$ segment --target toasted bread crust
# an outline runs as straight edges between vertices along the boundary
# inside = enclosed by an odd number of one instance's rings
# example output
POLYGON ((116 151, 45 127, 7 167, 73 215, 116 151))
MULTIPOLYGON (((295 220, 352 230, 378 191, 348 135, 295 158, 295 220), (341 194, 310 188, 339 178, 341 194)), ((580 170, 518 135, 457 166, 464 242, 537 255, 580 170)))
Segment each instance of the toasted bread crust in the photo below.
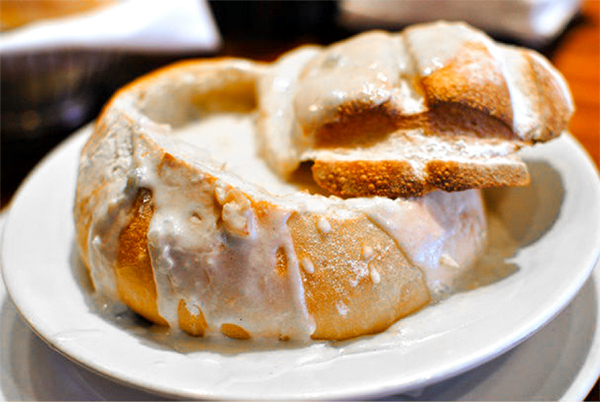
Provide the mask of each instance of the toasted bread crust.
POLYGON ((415 177, 414 171, 409 162, 389 160, 383 161, 327 161, 317 160, 312 167, 313 176, 316 182, 322 187, 328 189, 331 193, 341 197, 353 197, 365 194, 390 198, 420 196, 431 190, 426 182, 415 177))
MULTIPOLYGON (((518 146, 523 143, 503 120, 490 115, 486 112, 470 106, 465 102, 449 100, 439 101, 427 112, 410 116, 401 115, 388 103, 377 105, 366 104, 357 102, 340 106, 335 112, 335 117, 329 122, 323 125, 315 135, 315 148, 354 148, 358 146, 369 146, 385 140, 388 135, 396 131, 418 130, 429 136, 444 136, 500 139, 513 142, 518 146)), ((402 154, 402 149, 398 149, 398 159, 402 154)))
POLYGON ((546 129, 539 134, 538 141, 547 141, 554 138, 555 134, 567 129, 571 117, 573 112, 573 105, 565 83, 556 77, 557 73, 552 67, 547 60, 540 55, 532 51, 527 51, 527 57, 530 63, 533 78, 538 89, 539 106, 544 117, 545 125, 546 129))
POLYGON ((485 46, 480 43, 466 43, 462 49, 443 67, 422 79, 422 84, 425 91, 428 103, 432 107, 441 103, 458 103, 483 112, 488 116, 498 118, 508 126, 512 126, 513 116, 509 90, 503 76, 502 70, 498 60, 494 59, 485 46), (485 76, 478 72, 485 71, 485 76))
POLYGON ((312 167, 313 175, 317 183, 339 197, 357 197, 367 193, 372 195, 392 198, 421 196, 436 189, 452 192, 457 191, 462 191, 473 188, 485 188, 519 186, 524 186, 530 184, 530 178, 525 164, 521 162, 503 163, 459 163, 454 161, 434 160, 427 162, 424 170, 426 174, 421 178, 417 178, 410 163, 406 161, 374 161, 364 160, 325 162, 317 160, 312 167))
POLYGON ((398 114, 389 103, 384 103, 379 105, 375 105, 358 102, 352 102, 352 103, 341 105, 335 112, 329 121, 321 126, 315 134, 315 145, 320 148, 327 148, 341 146, 351 147, 376 142, 391 132, 397 129, 400 123, 398 114), (370 136, 365 136, 364 132, 369 132, 370 136))
POLYGON ((117 280, 117 287, 121 300, 125 303, 134 311, 149 320, 164 325, 168 325, 166 321, 160 316, 156 305, 157 293, 150 253, 148 247, 147 232, 153 214, 152 195, 148 189, 141 188, 136 196, 129 214, 130 219, 127 225, 121 230, 118 240, 118 252, 114 267, 117 280))
POLYGON ((519 186, 524 186, 530 184, 530 178, 525 163, 513 164, 495 164, 459 163, 452 161, 433 160, 427 163, 426 169, 427 175, 427 182, 432 186, 447 191, 463 191, 474 187, 481 188, 519 186))

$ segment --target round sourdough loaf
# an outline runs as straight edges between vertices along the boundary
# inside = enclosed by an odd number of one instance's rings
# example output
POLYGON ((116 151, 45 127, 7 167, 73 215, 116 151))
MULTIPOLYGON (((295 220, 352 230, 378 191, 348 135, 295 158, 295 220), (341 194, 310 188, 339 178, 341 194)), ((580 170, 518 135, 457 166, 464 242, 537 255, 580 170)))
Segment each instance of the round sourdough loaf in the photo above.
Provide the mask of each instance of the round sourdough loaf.
POLYGON ((197 336, 221 333, 231 338, 328 339, 340 340, 384 330, 397 320, 421 308, 437 295, 450 290, 481 252, 486 240, 486 219, 479 189, 452 193, 437 191, 420 198, 398 199, 376 197, 344 199, 324 193, 302 169, 285 181, 271 171, 256 152, 257 82, 270 66, 237 59, 183 62, 143 77, 119 91, 106 106, 81 154, 75 206, 77 245, 97 293, 123 301, 134 311, 156 324, 167 325, 197 336))

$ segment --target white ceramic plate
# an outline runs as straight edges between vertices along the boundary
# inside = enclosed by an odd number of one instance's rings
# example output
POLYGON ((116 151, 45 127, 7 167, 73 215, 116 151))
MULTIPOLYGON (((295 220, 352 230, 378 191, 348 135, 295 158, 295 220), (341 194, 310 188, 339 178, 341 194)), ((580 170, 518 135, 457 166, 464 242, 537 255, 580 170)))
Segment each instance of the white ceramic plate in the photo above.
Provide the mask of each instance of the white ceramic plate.
MULTIPOLYGON (((583 400, 588 393, 600 374, 600 264, 596 265, 595 272, 574 300, 557 317, 526 341, 501 356, 466 373, 430 386, 422 390, 414 390, 404 395, 393 395, 385 400, 402 401, 406 400, 417 401, 467 401, 529 401, 533 400, 556 401, 570 401, 583 400)), ((16 312, 14 306, 5 295, 4 287, 0 281, 0 341, 3 346, 0 350, 0 401, 13 401, 17 400, 42 401, 92 400, 143 401, 162 400, 160 397, 111 380, 91 372, 67 359, 49 347, 34 334, 30 330, 16 312)))
POLYGON ((17 308, 35 331, 52 346, 83 365, 119 381, 164 395, 187 398, 284 399, 373 397, 414 390, 454 376, 486 362, 515 346, 550 320, 574 297, 592 270, 600 251, 600 187, 594 166, 573 138, 568 136, 531 150, 524 155, 529 162, 534 182, 529 188, 504 190, 491 194, 496 209, 509 223, 510 232, 521 244, 512 261, 518 269, 501 280, 475 290, 458 294, 401 321, 384 333, 341 343, 320 342, 309 346, 291 345, 269 349, 233 341, 217 347, 200 343, 198 347, 175 348, 150 326, 109 314, 103 315, 92 301, 74 254, 72 211, 78 153, 88 134, 84 131, 73 137, 49 156, 28 179, 15 198, 6 223, 2 248, 2 262, 7 289, 17 308), (246 345, 248 350, 240 350, 240 345, 246 345))

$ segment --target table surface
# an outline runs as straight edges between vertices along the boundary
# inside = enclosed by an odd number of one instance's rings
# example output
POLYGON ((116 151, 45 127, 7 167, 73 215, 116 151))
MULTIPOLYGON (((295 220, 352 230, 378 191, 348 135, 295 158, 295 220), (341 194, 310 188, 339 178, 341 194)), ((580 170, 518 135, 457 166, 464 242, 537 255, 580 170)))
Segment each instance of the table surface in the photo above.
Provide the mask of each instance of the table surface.
MULTIPOLYGON (((576 110, 570 125, 570 130, 588 152, 596 165, 600 167, 600 0, 587 0, 583 4, 581 13, 556 42, 541 50, 564 75, 570 86, 574 99, 576 110)), ((2 166, 1 207, 6 206, 22 178, 44 153, 39 152, 20 158, 19 166, 11 164, 14 158, 8 158, 8 153, 14 151, 8 146, 2 146, 2 166), (8 169, 10 177, 6 174, 8 169)), ((284 51, 301 43, 288 41, 278 47, 264 46, 259 42, 250 43, 243 40, 227 42, 218 55, 233 55, 265 60, 271 60, 284 51)), ((598 382, 586 400, 598 400, 598 382)), ((48 147, 54 146, 56 142, 49 142, 48 147)))

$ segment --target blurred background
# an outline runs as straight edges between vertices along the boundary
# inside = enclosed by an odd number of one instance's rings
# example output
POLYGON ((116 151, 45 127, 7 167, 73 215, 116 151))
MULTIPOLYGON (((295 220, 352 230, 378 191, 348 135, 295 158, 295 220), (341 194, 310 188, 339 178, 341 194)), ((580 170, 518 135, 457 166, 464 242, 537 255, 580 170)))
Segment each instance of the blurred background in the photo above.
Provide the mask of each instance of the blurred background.
MULTIPOLYGON (((497 40, 535 48, 547 56, 565 76, 573 92, 577 109, 570 128, 598 165, 600 157, 600 24, 600 2, 596 0, 370 0, 273 1, 143 0, 0 0, 0 90, 1 208, 5 207, 24 178, 39 161, 59 143, 79 128, 93 121, 109 97, 122 85, 147 72, 177 60, 202 57, 238 56, 271 62, 284 52, 304 43, 328 44, 368 29, 399 30, 411 23, 441 19, 464 20, 484 30, 497 40)), ((598 400, 598 383, 587 399, 598 400)))
POLYGON ((5 206, 22 180, 39 160, 67 136, 96 117, 102 106, 118 87, 147 72, 180 59, 232 55, 267 61, 273 60, 285 51, 304 43, 328 44, 361 31, 375 28, 398 30, 411 23, 441 19, 464 20, 486 31, 496 39, 535 48, 549 57, 565 75, 575 95, 577 110, 572 122, 572 131, 581 140, 597 163, 599 158, 599 55, 598 0, 402 0, 240 1, 172 0, 0 0, 0 61, 1 207, 5 206))

